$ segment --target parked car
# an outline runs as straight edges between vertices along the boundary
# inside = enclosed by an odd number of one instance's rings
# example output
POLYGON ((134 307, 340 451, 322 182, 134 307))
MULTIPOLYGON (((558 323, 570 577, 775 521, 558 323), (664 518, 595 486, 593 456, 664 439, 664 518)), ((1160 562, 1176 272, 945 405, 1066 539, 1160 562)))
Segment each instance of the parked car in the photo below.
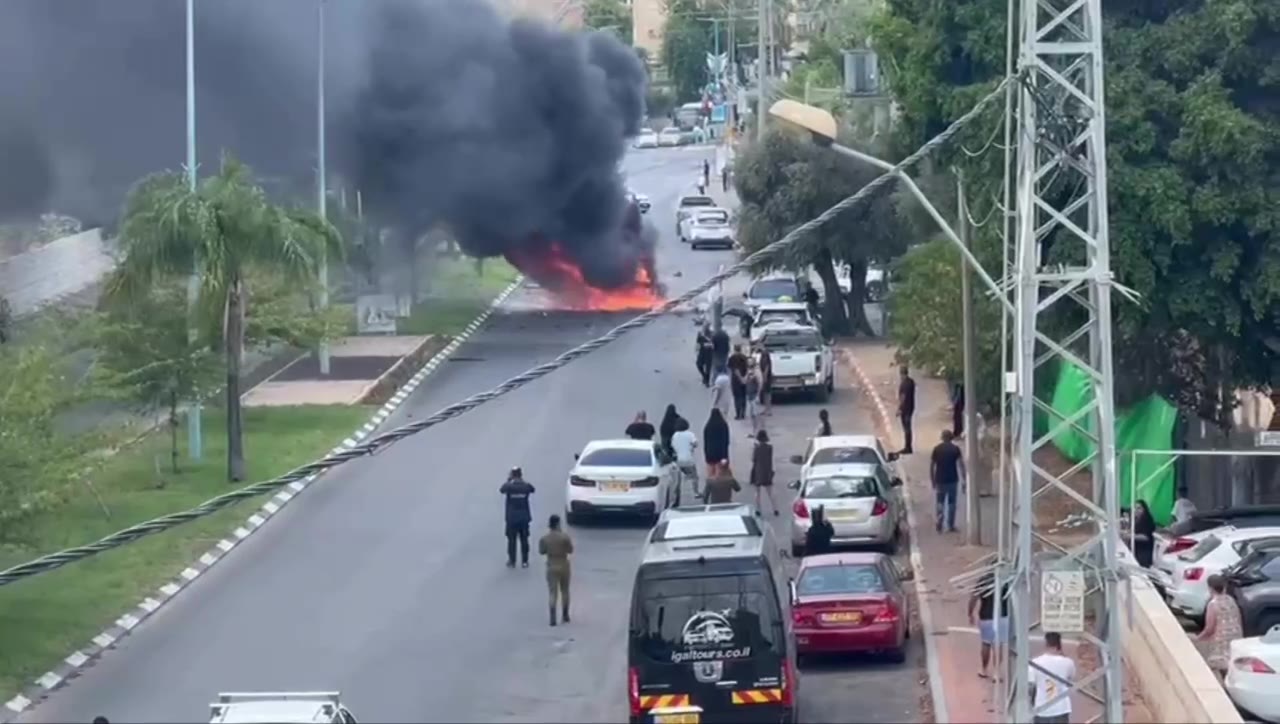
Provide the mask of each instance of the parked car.
POLYGON ((704 195, 690 195, 681 197, 678 201, 676 210, 675 229, 677 237, 683 239, 682 232, 684 221, 696 212, 717 207, 714 201, 711 197, 704 195))
POLYGON ((905 518, 905 503, 901 492, 902 480, 891 475, 883 464, 865 463, 820 465, 809 468, 801 479, 791 483, 789 487, 798 493, 792 507, 791 526, 791 547, 794 556, 804 555, 807 534, 812 524, 812 511, 820 506, 834 530, 832 546, 882 546, 890 553, 896 552, 905 518))
POLYGON ((681 224, 680 241, 689 243, 692 249, 710 246, 725 248, 732 248, 735 243, 729 212, 725 209, 712 207, 704 209, 700 208, 693 213, 685 217, 681 224))
POLYGON ((834 390, 834 350, 816 329, 810 326, 781 323, 767 326, 759 338, 759 344, 770 357, 773 376, 770 388, 772 392, 809 392, 814 394, 819 401, 825 401, 834 390))
MULTIPOLYGON (((1271 526, 1280 526, 1280 505, 1251 505, 1217 509, 1197 513, 1187 520, 1157 531, 1155 537, 1153 568, 1171 575, 1174 565, 1174 556, 1195 546, 1209 532, 1217 529, 1271 526)), ((1167 588, 1170 583, 1157 573, 1157 585, 1167 588)))
POLYGON ((913 579, 910 570, 901 570, 890 557, 882 553, 831 553, 805 558, 800 563, 796 578, 791 583, 791 606, 797 654, 802 656, 820 653, 838 653, 872 651, 885 652, 895 663, 904 661, 910 625, 909 601, 901 583, 913 579))
POLYGON ((1253 550, 1234 566, 1225 572, 1228 588, 1241 610, 1244 633, 1251 636, 1260 635, 1280 625, 1280 547, 1260 547, 1253 550))
POLYGON ((568 477, 566 488, 566 521, 572 524, 591 514, 604 513, 628 513, 656 520, 663 510, 680 504, 680 491, 674 462, 660 445, 649 441, 624 439, 590 441, 575 458, 575 464, 568 477))
POLYGON ((1270 629, 1260 636, 1239 639, 1231 642, 1229 648, 1229 664, 1224 686, 1235 705, 1258 719, 1275 724, 1280 724, 1280 625, 1270 629))
POLYGON ((679 128, 673 127, 665 127, 658 135, 658 145, 664 147, 672 147, 684 145, 685 141, 685 134, 679 128))
POLYGON ((633 143, 634 148, 639 149, 656 148, 659 144, 659 134, 651 129, 644 129, 636 137, 633 143))
POLYGON ((798 302, 786 302, 782 303, 763 304, 755 308, 754 316, 744 316, 740 325, 742 336, 747 338, 753 345, 760 342, 765 330, 774 325, 787 324, 813 327, 813 321, 810 317, 808 305, 798 302))
POLYGON ((776 274, 759 278, 752 282, 743 295, 744 303, 750 313, 763 304, 783 302, 801 302, 803 289, 798 278, 791 274, 776 274))
POLYGON ((896 462, 900 458, 897 452, 887 452, 881 440, 873 435, 835 435, 810 438, 805 451, 802 455, 794 455, 789 459, 793 464, 801 466, 801 476, 802 480, 815 467, 834 464, 856 464, 861 463, 881 465, 887 470, 892 478, 900 477, 896 462))
POLYGON ((1178 614, 1196 621, 1202 620, 1210 595, 1207 579, 1212 575, 1221 573, 1238 562, 1253 549, 1274 546, 1280 547, 1280 527, 1262 527, 1258 528, 1228 529, 1207 535, 1193 548, 1176 555, 1171 584, 1167 594, 1170 607, 1178 614))

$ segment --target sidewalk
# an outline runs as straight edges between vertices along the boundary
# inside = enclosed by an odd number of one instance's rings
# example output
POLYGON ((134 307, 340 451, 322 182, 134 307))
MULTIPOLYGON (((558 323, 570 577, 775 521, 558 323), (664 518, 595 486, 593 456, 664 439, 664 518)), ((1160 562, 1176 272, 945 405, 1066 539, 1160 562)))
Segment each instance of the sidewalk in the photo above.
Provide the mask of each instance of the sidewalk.
MULTIPOLYGON (((914 419, 915 454, 903 458, 902 467, 907 484, 912 544, 911 554, 920 598, 921 617, 928 641, 930 683, 937 723, 955 722, 978 723, 1003 721, 1002 709, 994 683, 978 678, 979 644, 977 631, 967 620, 968 593, 951 583, 951 579, 977 568, 985 557, 995 555, 993 547, 965 545, 963 533, 937 533, 933 527, 934 507, 929 475, 929 452, 940 439, 941 431, 950 427, 950 399, 945 382, 913 373, 917 386, 917 409, 914 419)), ((856 342, 841 346, 846 358, 878 404, 877 432, 892 449, 901 448, 902 434, 895 415, 898 374, 893 348, 879 342, 856 342)), ((1154 722, 1129 678, 1126 685, 1125 717, 1128 722, 1154 722)), ((1077 659, 1080 677, 1095 667, 1096 658, 1087 647, 1066 641, 1067 653, 1077 659)), ((1086 721, 1101 713, 1100 707, 1086 696, 1074 695, 1072 721, 1086 721)), ((965 531, 963 500, 959 501, 956 526, 965 531)), ((1033 635, 1030 643, 1035 653, 1042 639, 1033 635)))

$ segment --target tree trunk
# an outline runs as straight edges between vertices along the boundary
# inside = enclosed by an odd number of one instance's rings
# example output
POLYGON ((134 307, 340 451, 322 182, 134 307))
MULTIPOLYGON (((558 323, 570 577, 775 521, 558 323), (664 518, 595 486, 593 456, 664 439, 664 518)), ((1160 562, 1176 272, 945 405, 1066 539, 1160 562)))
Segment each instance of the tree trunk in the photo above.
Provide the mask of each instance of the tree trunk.
POLYGON ((171 468, 174 473, 180 472, 179 467, 179 458, 178 437, 179 424, 178 407, 179 401, 178 399, 177 388, 170 389, 169 402, 169 424, 171 439, 171 468))
POLYGON ((823 325, 825 334, 832 336, 845 335, 850 332, 849 318, 846 311, 834 266, 834 260, 829 250, 823 249, 815 259, 814 266, 824 286, 823 325))
POLYGON ((239 482, 245 479, 245 469, 240 384, 240 377, 244 338, 244 299, 242 281, 236 276, 231 281, 228 296, 226 323, 226 393, 227 471, 229 482, 239 482))
POLYGON ((850 290, 847 303, 851 326, 856 333, 871 337, 877 336, 872 328, 866 315, 866 310, 865 306, 867 298, 866 278, 868 266, 866 260, 859 260, 850 264, 850 290))

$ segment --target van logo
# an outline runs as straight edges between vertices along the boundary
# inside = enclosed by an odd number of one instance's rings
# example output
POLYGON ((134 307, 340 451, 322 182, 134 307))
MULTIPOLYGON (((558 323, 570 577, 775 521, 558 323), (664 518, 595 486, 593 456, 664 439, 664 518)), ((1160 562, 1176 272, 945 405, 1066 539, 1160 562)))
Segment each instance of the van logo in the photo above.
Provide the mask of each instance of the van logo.
POLYGON ((719 661, 703 661, 699 662, 695 662, 693 666, 696 680, 701 683, 710 683, 719 682, 723 676, 723 662, 719 661))
POLYGON ((702 611, 693 615, 683 627, 682 636, 685 645, 690 647, 731 643, 734 639, 734 631, 725 614, 711 611, 702 611))

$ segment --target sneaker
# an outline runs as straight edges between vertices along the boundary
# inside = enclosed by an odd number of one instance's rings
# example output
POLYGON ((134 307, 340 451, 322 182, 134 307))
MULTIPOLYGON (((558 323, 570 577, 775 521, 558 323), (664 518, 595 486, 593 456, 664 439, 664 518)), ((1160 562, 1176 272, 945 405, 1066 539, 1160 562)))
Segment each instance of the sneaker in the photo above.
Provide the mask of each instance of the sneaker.
POLYGON ((527 561, 523 561, 521 565, 522 568, 528 568, 529 566, 529 562, 527 561))
POLYGON ((506 566, 506 567, 510 568, 514 568, 515 566, 515 562, 513 561, 507 561, 506 566))

